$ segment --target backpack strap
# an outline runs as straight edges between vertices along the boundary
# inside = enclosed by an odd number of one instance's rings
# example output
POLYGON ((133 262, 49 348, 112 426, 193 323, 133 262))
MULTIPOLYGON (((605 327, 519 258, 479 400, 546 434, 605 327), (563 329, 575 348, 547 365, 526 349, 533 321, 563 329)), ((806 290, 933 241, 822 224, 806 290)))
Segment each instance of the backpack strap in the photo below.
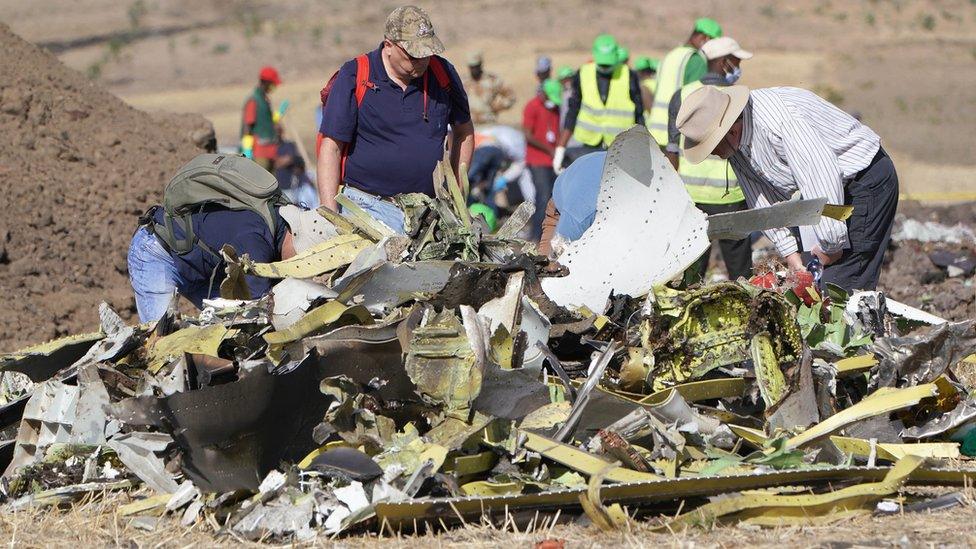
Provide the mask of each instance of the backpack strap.
POLYGON ((430 62, 429 67, 433 73, 438 84, 442 89, 449 90, 451 89, 451 84, 449 75, 443 63, 443 59, 438 56, 432 56, 430 62))
POLYGON ((360 106, 366 94, 366 89, 375 89, 376 85, 369 80, 369 74, 370 64, 367 54, 361 54, 356 59, 357 66, 356 73, 356 85, 355 92, 357 107, 360 106))
MULTIPOLYGON (((369 80, 369 72, 370 66, 369 59, 367 54, 362 54, 356 57, 356 80, 355 95, 357 107, 360 107, 368 89, 376 89, 376 85, 369 80)), ((349 144, 347 143, 343 148, 341 152, 340 163, 340 183, 344 180, 346 161, 349 155, 349 144)))

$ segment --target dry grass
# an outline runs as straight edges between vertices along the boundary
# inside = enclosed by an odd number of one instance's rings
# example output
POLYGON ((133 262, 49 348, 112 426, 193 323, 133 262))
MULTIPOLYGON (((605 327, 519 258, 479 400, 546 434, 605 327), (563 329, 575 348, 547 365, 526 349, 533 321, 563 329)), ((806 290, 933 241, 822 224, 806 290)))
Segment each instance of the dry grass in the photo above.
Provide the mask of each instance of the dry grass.
MULTIPOLYGON (((509 520, 503 525, 469 523, 466 527, 419 535, 399 535, 379 536, 374 533, 362 533, 333 540, 323 536, 307 546, 333 546, 337 542, 344 547, 384 548, 415 547, 529 547, 547 539, 565 540, 567 547, 726 547, 739 546, 776 547, 788 543, 795 547, 910 546, 976 546, 976 509, 969 489, 967 505, 940 512, 861 518, 821 527, 757 529, 731 525, 705 530, 690 530, 672 533, 656 533, 644 522, 635 522, 625 529, 607 533, 581 521, 571 524, 551 525, 551 520, 539 519, 535 528, 519 527, 509 520)), ((201 523, 189 528, 181 528, 174 517, 164 517, 153 532, 136 528, 130 519, 116 516, 115 509, 132 498, 126 494, 112 494, 105 497, 82 502, 67 510, 31 510, 0 514, 0 539, 7 540, 11 547, 123 546, 128 547, 262 547, 275 544, 250 542, 228 535, 215 536, 213 524, 201 523)), ((923 492, 930 494, 937 492, 930 489, 923 492)))

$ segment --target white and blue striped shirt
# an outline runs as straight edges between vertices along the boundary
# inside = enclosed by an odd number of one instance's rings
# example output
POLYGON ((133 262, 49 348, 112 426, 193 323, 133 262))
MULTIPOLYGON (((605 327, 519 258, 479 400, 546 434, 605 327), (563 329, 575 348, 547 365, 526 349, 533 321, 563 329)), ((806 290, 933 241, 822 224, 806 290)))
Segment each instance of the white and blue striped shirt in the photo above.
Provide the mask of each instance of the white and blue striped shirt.
MULTIPOLYGON (((875 132, 838 108, 809 91, 789 86, 751 90, 749 102, 743 112, 743 133, 739 149, 729 160, 750 208, 763 207, 789 199, 798 190, 805 199, 824 197, 832 204, 844 204, 844 184, 869 165, 880 148, 880 138, 875 132)), ((849 246, 845 222, 824 217, 814 229, 824 251, 835 252, 849 246)), ((764 231, 782 257, 798 251, 797 243, 788 228, 764 231)))

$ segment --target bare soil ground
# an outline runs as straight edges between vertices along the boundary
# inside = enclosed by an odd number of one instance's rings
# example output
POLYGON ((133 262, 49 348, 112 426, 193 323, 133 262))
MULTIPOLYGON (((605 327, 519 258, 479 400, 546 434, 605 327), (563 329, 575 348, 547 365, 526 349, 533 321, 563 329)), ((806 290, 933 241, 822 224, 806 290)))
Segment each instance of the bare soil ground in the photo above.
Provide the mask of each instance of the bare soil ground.
POLYGON ((192 140, 196 132, 210 127, 200 115, 147 114, 134 109, 82 75, 62 65, 53 55, 15 36, 4 24, 0 26, 0 167, 0 293, 5 307, 0 319, 0 349, 10 351, 24 345, 97 327, 97 303, 104 299, 128 317, 134 312, 134 303, 128 283, 125 253, 138 216, 160 198, 162 188, 173 170, 198 151, 192 140))

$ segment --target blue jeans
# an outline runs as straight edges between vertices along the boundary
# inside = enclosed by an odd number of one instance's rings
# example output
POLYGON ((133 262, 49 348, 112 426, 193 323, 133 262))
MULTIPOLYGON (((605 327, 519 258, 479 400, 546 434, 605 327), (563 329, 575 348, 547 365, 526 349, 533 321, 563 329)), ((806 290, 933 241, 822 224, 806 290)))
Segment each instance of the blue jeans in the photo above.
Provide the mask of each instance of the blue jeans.
POLYGON ((130 282, 134 291, 137 310, 141 322, 156 321, 164 315, 174 294, 178 289, 180 278, 173 258, 157 239, 144 227, 140 227, 132 237, 127 257, 130 282))
POLYGON ((404 214, 395 204, 349 186, 344 186, 342 194, 358 205, 375 219, 380 221, 399 234, 404 234, 404 214))

